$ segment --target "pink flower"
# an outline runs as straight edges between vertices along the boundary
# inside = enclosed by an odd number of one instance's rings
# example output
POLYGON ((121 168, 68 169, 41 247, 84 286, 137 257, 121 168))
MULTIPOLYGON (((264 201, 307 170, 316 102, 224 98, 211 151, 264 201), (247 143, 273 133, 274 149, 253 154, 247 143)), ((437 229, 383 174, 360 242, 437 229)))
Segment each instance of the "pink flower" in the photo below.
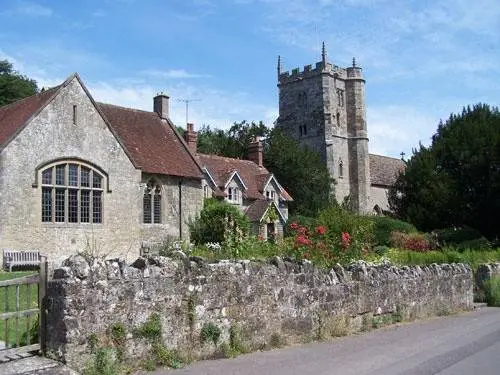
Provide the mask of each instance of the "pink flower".
POLYGON ((315 230, 316 233, 320 235, 324 235, 326 232, 327 228, 324 226, 318 226, 315 230))
POLYGON ((350 234, 347 232, 342 232, 341 237, 341 242, 343 247, 346 248, 350 245, 351 239, 350 234))

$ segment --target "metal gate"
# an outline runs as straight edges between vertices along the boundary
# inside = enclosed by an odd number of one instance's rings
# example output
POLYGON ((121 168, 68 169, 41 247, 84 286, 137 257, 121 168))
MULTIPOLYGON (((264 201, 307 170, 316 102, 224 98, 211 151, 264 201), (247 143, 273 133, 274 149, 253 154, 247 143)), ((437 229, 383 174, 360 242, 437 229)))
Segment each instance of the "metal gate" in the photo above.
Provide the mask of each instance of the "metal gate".
POLYGON ((45 352, 46 322, 46 312, 44 306, 47 284, 47 259, 42 255, 40 263, 39 273, 24 277, 2 281, 0 281, 0 302, 3 306, 0 310, 0 340, 4 344, 0 348, 0 363, 25 357, 34 352, 45 352))

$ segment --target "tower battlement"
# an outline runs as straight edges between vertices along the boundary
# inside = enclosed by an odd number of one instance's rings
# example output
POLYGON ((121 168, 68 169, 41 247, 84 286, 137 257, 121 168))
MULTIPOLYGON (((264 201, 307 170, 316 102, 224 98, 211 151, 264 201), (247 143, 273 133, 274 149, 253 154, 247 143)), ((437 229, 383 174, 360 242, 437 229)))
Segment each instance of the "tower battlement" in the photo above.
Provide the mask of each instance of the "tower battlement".
POLYGON ((306 79, 321 74, 328 74, 332 75, 337 74, 338 78, 345 79, 348 77, 347 70, 336 65, 332 64, 328 62, 325 64, 321 61, 316 63, 314 67, 310 64, 304 66, 302 70, 299 68, 295 68, 289 71, 279 72, 278 80, 279 84, 292 82, 298 80, 306 79))

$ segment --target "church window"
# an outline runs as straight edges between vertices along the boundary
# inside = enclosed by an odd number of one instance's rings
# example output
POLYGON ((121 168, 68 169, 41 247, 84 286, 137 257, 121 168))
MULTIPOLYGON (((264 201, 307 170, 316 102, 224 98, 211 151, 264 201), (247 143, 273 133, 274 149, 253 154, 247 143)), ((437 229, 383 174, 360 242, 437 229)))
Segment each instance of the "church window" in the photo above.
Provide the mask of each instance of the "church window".
POLYGON ((102 185, 103 175, 91 167, 80 163, 72 163, 64 162, 56 165, 52 165, 46 168, 41 172, 42 180, 42 222, 51 223, 102 223, 102 185), (89 181, 93 181, 92 187, 89 181))
POLYGON ((340 89, 338 89, 337 92, 338 101, 338 105, 339 107, 343 107, 344 105, 344 91, 340 89))
POLYGON ((340 127, 340 115, 338 111, 336 114, 336 121, 337 127, 340 127))
POLYGON ((339 178, 343 178, 343 163, 341 159, 339 162, 338 172, 339 174, 339 178))
POLYGON ((303 125, 303 135, 307 135, 307 126, 305 125, 303 125))
POLYGON ((73 105, 73 114, 72 112, 73 124, 75 124, 76 126, 77 122, 77 105, 73 105))
POLYGON ((143 198, 143 222, 147 224, 161 224, 161 185, 152 179, 147 183, 143 198))

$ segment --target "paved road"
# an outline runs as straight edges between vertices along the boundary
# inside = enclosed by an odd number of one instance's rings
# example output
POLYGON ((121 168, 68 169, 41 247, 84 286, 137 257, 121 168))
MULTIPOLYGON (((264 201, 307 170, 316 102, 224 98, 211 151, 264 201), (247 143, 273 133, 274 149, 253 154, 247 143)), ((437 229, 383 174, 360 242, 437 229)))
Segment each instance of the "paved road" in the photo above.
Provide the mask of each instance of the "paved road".
POLYGON ((199 362, 183 369, 170 372, 158 371, 154 374, 185 375, 237 375, 308 375, 330 375, 334 374, 351 375, 394 375, 398 374, 413 375, 433 374, 446 375, 463 375, 467 374, 500 375, 500 308, 482 308, 473 312, 449 317, 393 326, 363 334, 343 338, 324 343, 315 343, 302 346, 240 356, 234 359, 199 362))

